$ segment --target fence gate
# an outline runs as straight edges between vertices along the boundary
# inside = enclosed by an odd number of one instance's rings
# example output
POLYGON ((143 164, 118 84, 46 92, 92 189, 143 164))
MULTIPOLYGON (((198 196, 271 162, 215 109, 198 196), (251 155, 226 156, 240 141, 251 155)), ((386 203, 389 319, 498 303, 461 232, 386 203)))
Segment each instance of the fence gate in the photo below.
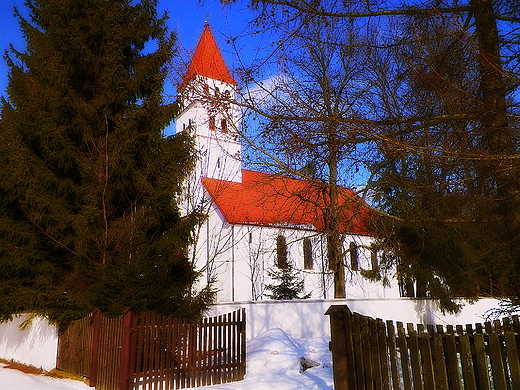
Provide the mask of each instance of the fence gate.
POLYGON ((334 386, 336 390, 401 390, 433 390, 437 389, 454 390, 520 390, 520 364, 519 360, 520 324, 518 317, 480 324, 463 326, 419 325, 396 323, 368 317, 353 313, 345 306, 334 305, 330 307, 326 314, 330 316, 334 375, 334 386))
POLYGON ((114 319, 105 318, 99 310, 87 317, 71 324, 67 329, 60 331, 57 368, 71 373, 89 378, 89 384, 99 390, 122 390, 141 389, 145 390, 186 388, 242 380, 245 374, 245 308, 225 315, 199 320, 183 320, 144 313, 138 317, 129 309, 119 317, 114 319))

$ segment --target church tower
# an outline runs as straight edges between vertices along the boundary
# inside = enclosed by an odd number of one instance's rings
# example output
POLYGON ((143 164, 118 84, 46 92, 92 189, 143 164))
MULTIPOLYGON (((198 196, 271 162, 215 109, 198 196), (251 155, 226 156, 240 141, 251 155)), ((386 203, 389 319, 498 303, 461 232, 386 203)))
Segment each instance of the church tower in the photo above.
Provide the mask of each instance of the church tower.
POLYGON ((195 50, 184 79, 178 88, 179 100, 182 110, 176 119, 176 132, 189 131, 194 135, 199 155, 199 159, 195 174, 198 182, 203 177, 241 183, 242 179, 241 162, 241 149, 237 131, 240 115, 238 108, 234 103, 235 99, 237 82, 232 78, 208 24, 206 24, 195 50))

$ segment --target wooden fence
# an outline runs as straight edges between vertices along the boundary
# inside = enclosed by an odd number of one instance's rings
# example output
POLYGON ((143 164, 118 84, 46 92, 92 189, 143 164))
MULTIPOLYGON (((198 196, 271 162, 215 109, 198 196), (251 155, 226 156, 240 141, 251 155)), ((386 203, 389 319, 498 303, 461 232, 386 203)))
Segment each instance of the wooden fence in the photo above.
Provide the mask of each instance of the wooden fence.
POLYGON ((199 320, 183 320, 145 313, 137 317, 130 309, 115 319, 105 318, 99 310, 84 319, 75 322, 60 332, 59 339, 57 368, 87 378, 90 386, 94 386, 99 390, 128 390, 139 389, 146 390, 187 388, 242 380, 245 374, 245 310, 241 309, 225 315, 199 320))
POLYGON ((330 316, 335 390, 400 390, 431 390, 435 389, 472 390, 511 390, 520 389, 520 366, 519 362, 520 324, 518 317, 480 324, 472 325, 443 326, 402 324, 368 317, 353 313, 345 306, 334 305, 330 307, 326 314, 330 316))

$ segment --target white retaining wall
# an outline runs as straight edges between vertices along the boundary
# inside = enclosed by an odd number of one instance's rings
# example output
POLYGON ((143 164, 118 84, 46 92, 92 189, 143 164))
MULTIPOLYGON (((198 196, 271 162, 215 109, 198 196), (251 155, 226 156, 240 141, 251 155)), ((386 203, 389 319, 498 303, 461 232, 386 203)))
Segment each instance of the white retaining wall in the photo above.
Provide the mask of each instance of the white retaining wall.
MULTIPOLYGON (((443 315, 432 300, 404 299, 342 300, 308 300, 237 302, 213 305, 206 315, 211 316, 224 314, 242 308, 246 308, 247 338, 249 340, 256 337, 269 329, 280 328, 295 338, 330 337, 329 317, 324 314, 331 305, 346 305, 354 312, 385 320, 401 321, 406 323, 441 324, 471 324, 482 322, 486 311, 497 306, 498 301, 493 299, 484 299, 472 304, 466 304, 460 313, 455 315, 443 315)), ((28 316, 22 316, 9 323, 0 323, 0 358, 31 365, 50 372, 56 365, 58 337, 56 328, 43 319, 35 318, 26 330, 20 330, 19 326, 28 316)))
POLYGON ((307 300, 239 302, 216 304, 205 315, 212 316, 224 314, 242 308, 246 308, 246 336, 249 340, 272 328, 281 328, 294 338, 330 337, 329 317, 324 314, 331 305, 347 305, 352 312, 357 312, 371 317, 417 324, 471 324, 483 322, 485 313, 489 308, 497 307, 498 301, 493 299, 483 299, 473 304, 465 304, 460 313, 453 315, 443 315, 437 307, 435 301, 405 298, 400 299, 344 300, 307 300))
POLYGON ((32 319, 31 323, 26 330, 20 330, 20 324, 27 319, 27 315, 16 317, 13 321, 6 323, 0 323, 0 358, 34 366, 43 370, 49 371, 56 367, 57 350, 58 342, 58 333, 56 327, 48 324, 47 320, 37 317, 32 319))

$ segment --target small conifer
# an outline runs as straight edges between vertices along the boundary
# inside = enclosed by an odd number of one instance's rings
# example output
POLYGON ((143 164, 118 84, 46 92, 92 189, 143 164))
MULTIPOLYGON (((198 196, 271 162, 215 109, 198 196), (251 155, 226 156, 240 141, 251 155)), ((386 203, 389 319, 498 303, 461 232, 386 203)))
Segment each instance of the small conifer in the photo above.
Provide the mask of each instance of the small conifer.
POLYGON ((286 266, 284 267, 268 271, 268 275, 273 279, 273 283, 265 285, 266 289, 271 292, 267 294, 268 298, 276 300, 308 299, 312 294, 303 294, 304 288, 304 281, 300 279, 298 274, 291 261, 287 261, 286 266))

